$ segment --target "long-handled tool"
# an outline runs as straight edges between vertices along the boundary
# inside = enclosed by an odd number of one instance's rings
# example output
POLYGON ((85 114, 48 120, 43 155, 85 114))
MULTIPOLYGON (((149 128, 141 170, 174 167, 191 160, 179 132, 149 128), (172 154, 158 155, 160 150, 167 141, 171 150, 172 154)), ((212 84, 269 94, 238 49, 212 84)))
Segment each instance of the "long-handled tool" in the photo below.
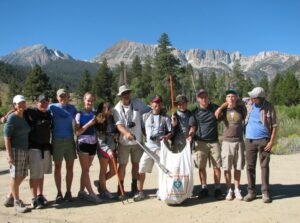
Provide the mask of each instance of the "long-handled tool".
POLYGON ((112 160, 114 169, 117 177, 119 187, 121 194, 121 200, 124 205, 125 194, 121 183, 121 182, 117 167, 114 157, 112 160))
POLYGON ((143 152, 145 152, 151 157, 163 172, 169 176, 171 177, 174 175, 170 172, 172 171, 170 171, 162 164, 160 162, 157 158, 158 157, 155 157, 149 149, 150 148, 148 148, 144 146, 137 140, 134 141, 145 151, 143 152))
POLYGON ((172 109, 171 110, 173 115, 175 111, 175 108, 174 98, 173 89, 173 78, 171 74, 169 75, 170 83, 170 90, 171 104, 172 108, 171 106, 172 109))

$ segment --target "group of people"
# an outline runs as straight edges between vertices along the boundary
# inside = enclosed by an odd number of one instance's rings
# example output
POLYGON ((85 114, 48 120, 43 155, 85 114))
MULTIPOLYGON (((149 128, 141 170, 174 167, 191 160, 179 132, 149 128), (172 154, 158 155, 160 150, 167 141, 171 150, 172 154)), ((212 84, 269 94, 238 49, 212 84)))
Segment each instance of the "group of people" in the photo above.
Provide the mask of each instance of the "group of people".
POLYGON ((199 170, 201 189, 198 195, 199 200, 208 196, 206 167, 208 162, 213 165, 214 181, 215 188, 214 193, 215 198, 219 200, 224 199, 224 195, 221 189, 221 168, 224 169, 226 188, 225 200, 231 200, 235 198, 239 200, 251 201, 256 198, 255 181, 255 171, 258 153, 262 171, 262 188, 263 202, 267 203, 271 201, 269 190, 269 169, 270 153, 275 139, 277 127, 275 109, 265 98, 265 91, 259 87, 254 88, 249 94, 251 101, 245 105, 238 97, 238 92, 234 89, 226 90, 226 101, 220 107, 210 102, 208 92, 204 89, 200 89, 197 94, 198 107, 192 111, 188 111, 188 99, 183 95, 178 95, 175 100, 177 111, 169 117, 164 108, 162 99, 158 94, 151 98, 150 106, 131 96, 132 90, 122 84, 117 95, 120 99, 114 108, 107 102, 102 102, 94 110, 95 96, 88 92, 83 96, 84 107, 79 113, 74 106, 69 103, 69 93, 64 89, 58 89, 57 94, 58 103, 49 104, 49 99, 44 95, 37 96, 35 103, 37 108, 27 108, 25 98, 21 95, 16 95, 13 99, 14 109, 1 120, 4 124, 4 139, 11 176, 9 192, 4 204, 6 207, 14 206, 16 211, 22 213, 31 210, 19 199, 19 187, 30 169, 30 186, 32 194, 32 208, 42 208, 48 203, 43 194, 44 174, 52 173, 52 157, 54 162, 54 177, 57 190, 56 203, 73 200, 71 191, 74 161, 78 155, 82 171, 80 181, 80 187, 77 197, 96 203, 100 203, 105 199, 115 198, 106 187, 106 181, 115 175, 114 162, 118 162, 118 172, 120 183, 116 194, 121 195, 124 190, 124 183, 127 164, 130 158, 132 164, 131 177, 132 178, 130 196, 135 201, 140 201, 146 198, 143 188, 147 173, 151 173, 155 162, 160 158, 160 140, 168 141, 171 152, 180 153, 188 142, 192 145, 195 165, 199 170), (96 153, 100 164, 99 179, 95 181, 100 197, 96 194, 92 186, 89 171, 96 153), (240 188, 241 171, 247 160, 248 194, 243 198, 240 188), (66 189, 64 197, 62 191, 62 178, 61 173, 63 158, 66 163, 66 189), (218 124, 221 120, 224 124, 222 148, 219 144, 218 133, 218 124), (139 144, 143 142, 152 155, 145 153, 139 144), (231 188, 231 172, 233 168, 234 188, 231 188), (75 123, 75 132, 76 137, 74 141, 73 123, 75 123), (245 144, 243 137, 245 131, 245 144))

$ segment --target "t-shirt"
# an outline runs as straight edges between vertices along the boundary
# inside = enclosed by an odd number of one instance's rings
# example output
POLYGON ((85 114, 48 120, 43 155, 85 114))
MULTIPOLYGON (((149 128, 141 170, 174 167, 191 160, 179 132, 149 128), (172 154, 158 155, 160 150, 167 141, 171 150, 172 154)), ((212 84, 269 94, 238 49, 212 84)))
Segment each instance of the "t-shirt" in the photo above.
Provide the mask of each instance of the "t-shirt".
POLYGON ((246 113, 245 114, 245 109, 240 108, 242 107, 238 107, 234 109, 228 108, 223 112, 224 123, 223 140, 224 141, 231 142, 235 142, 242 141, 243 139, 243 123, 246 113))
POLYGON ((186 143, 186 139, 188 135, 189 131, 190 123, 190 119, 192 115, 192 113, 188 110, 184 112, 178 111, 176 112, 177 124, 174 128, 174 134, 172 140, 172 144, 184 144, 186 143))
POLYGON ((143 126, 145 129, 146 137, 146 141, 145 145, 152 151, 154 151, 158 149, 160 149, 160 137, 165 135, 170 132, 171 132, 171 118, 165 115, 155 114, 150 114, 147 113, 143 115, 143 126))
POLYGON ((36 108, 33 109, 29 108, 24 112, 24 116, 27 122, 30 126, 31 130, 29 134, 29 147, 32 148, 37 148, 42 145, 45 145, 50 143, 52 127, 53 127, 53 119, 49 111, 44 112, 40 111, 36 108))
POLYGON ((193 115, 191 119, 191 126, 196 126, 197 128, 195 135, 195 139, 197 140, 209 142, 214 142, 218 141, 218 123, 216 118, 214 114, 218 106, 214 104, 209 104, 207 109, 198 107, 193 111, 193 115))
POLYGON ((63 106, 59 103, 50 104, 48 110, 50 110, 53 117, 54 124, 53 133, 53 137, 54 139, 59 138, 57 139, 66 138, 72 138, 73 136, 73 127, 72 122, 77 112, 77 111, 74 105, 68 104, 64 106, 63 106))
POLYGON ((257 139, 270 138, 270 134, 268 130, 263 124, 260 118, 260 107, 255 104, 253 104, 252 110, 249 116, 249 119, 246 126, 246 139, 257 139))
MULTIPOLYGON (((94 126, 90 126, 89 128, 85 130, 82 134, 77 137, 78 142, 80 143, 80 142, 89 144, 93 144, 97 143, 95 128, 94 126)), ((84 111, 77 113, 75 117, 75 123, 81 127, 88 123, 88 122, 94 118, 95 114, 95 112, 93 111, 88 111, 90 112, 84 111)))
MULTIPOLYGON (((121 102, 121 100, 114 108, 113 113, 113 117, 116 124, 117 125, 124 125, 130 132, 134 134, 137 140, 141 142, 142 140, 142 128, 141 123, 142 115, 148 112, 152 109, 151 108, 139 100, 137 99, 132 99, 130 105, 126 106, 124 106, 121 102), (127 126, 131 123, 135 123, 133 127, 131 127, 127 126)), ((127 139, 124 135, 120 134, 119 139, 119 143, 123 145, 135 145, 136 143, 134 140, 132 141, 127 140, 127 139)))
POLYGON ((24 117, 20 117, 16 115, 12 112, 8 117, 3 129, 4 135, 6 137, 10 137, 11 147, 17 149, 28 149, 29 144, 28 141, 28 135, 30 131, 30 127, 26 121, 24 117))

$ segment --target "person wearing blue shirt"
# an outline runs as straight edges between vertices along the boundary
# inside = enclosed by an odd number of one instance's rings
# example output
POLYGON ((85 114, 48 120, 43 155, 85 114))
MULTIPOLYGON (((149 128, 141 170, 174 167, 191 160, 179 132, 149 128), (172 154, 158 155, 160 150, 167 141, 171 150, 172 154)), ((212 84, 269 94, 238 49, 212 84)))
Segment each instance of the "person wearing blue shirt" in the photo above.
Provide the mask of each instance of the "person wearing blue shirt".
POLYGON ((53 117, 53 122, 54 126, 52 134, 53 152, 53 160, 55 164, 54 175, 57 189, 57 193, 56 202, 60 203, 63 199, 67 201, 72 201, 71 187, 73 178, 73 169, 74 161, 76 158, 76 153, 73 129, 73 121, 77 112, 75 106, 69 104, 69 96, 68 92, 64 89, 59 89, 57 92, 57 97, 58 103, 50 104, 49 109, 53 117), (61 183, 61 172, 62 162, 64 158, 66 162, 66 192, 64 197, 62 196, 61 183))

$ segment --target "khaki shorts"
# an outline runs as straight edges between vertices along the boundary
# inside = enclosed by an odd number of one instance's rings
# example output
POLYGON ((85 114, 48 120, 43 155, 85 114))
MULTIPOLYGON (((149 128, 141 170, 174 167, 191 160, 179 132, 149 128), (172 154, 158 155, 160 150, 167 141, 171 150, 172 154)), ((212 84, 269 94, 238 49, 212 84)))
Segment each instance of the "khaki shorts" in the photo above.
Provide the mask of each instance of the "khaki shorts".
POLYGON ((42 158, 42 151, 39 149, 30 149, 29 152, 29 165, 30 175, 30 179, 40 179, 44 177, 44 174, 51 174, 52 172, 52 159, 50 151, 44 151, 44 158, 42 158))
MULTIPOLYGON (((148 154, 144 152, 141 158, 139 168, 139 173, 151 173, 153 168, 153 166, 155 162, 148 154)), ((155 152, 152 152, 153 156, 157 158, 159 161, 160 157, 160 149, 156 149, 158 150, 155 150, 155 152)))
POLYGON ((73 160, 77 158, 76 153, 76 149, 75 142, 73 138, 65 138, 61 139, 54 139, 52 143, 53 147, 53 161, 62 161, 63 159, 63 158, 68 161, 69 160, 73 160))
POLYGON ((12 154, 14 162, 14 165, 10 165, 10 174, 12 178, 19 177, 27 176, 28 174, 28 149, 20 149, 12 148, 12 154))
POLYGON ((222 158, 222 168, 225 170, 231 170, 232 168, 233 165, 234 167, 234 169, 239 170, 243 170, 243 169, 245 165, 245 146, 244 141, 238 142, 231 142, 223 141, 222 146, 222 150, 221 154, 222 158))
POLYGON ((139 145, 125 145, 119 144, 117 148, 118 156, 118 160, 119 164, 127 164, 129 159, 129 155, 130 155, 132 164, 133 163, 139 163, 142 155, 143 154, 143 150, 141 149, 139 145))
POLYGON ((194 160, 195 166, 201 169, 205 169, 206 167, 208 158, 210 158, 212 164, 215 169, 215 167, 220 168, 221 166, 221 153, 220 146, 218 142, 213 143, 209 143, 201 141, 196 141, 195 144, 194 160))

